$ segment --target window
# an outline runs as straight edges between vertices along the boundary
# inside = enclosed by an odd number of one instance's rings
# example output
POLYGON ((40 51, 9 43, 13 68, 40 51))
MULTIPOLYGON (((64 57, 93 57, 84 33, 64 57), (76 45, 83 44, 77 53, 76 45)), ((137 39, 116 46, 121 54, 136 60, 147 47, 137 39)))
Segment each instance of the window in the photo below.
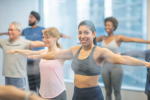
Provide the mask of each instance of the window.
MULTIPOLYGON (((129 37, 133 37, 146 39, 147 35, 147 32, 145 28, 147 27, 147 22, 146 24, 147 19, 147 15, 146 10, 147 12, 146 3, 147 3, 146 0, 112 0, 112 13, 114 17, 116 17, 119 23, 117 30, 115 32, 116 36, 117 34, 121 34, 129 37)), ((128 89, 134 88, 134 89, 138 88, 140 90, 144 90, 146 81, 146 68, 144 67, 136 67, 126 66, 122 66, 123 68, 124 74, 122 84, 123 89, 124 88, 126 88, 131 87, 128 89)), ((146 44, 138 43, 122 43, 120 47, 119 52, 122 52, 134 50, 145 50, 147 49, 147 45, 146 44)))
MULTIPOLYGON (((147 35, 146 25, 147 13, 146 14, 147 7, 145 6, 147 2, 146 0, 44 0, 44 26, 47 27, 56 27, 60 32, 61 33, 69 35, 73 38, 71 39, 59 39, 59 41, 63 47, 64 49, 68 49, 70 47, 75 45, 79 45, 79 42, 77 37, 78 33, 78 24, 83 20, 91 20, 95 25, 97 32, 97 36, 106 35, 107 35, 104 29, 104 21, 105 17, 113 16, 116 17, 119 23, 117 30, 114 32, 116 35, 120 34, 131 37, 134 37, 146 39, 147 35)), ((124 71, 124 75, 122 83, 122 88, 130 89, 137 90, 144 90, 145 83, 146 79, 146 68, 144 67, 140 67, 122 66, 124 71)), ((119 50, 120 54, 122 52, 133 50, 146 50, 147 48, 146 44, 136 43, 122 43, 119 50)), ((71 61, 66 61, 64 65, 64 78, 73 81, 74 77, 74 73, 71 68, 71 61)), ((103 86, 102 78, 103 77, 100 77, 99 81, 103 86)), ((101 43, 98 43, 98 46, 101 46, 101 43)))

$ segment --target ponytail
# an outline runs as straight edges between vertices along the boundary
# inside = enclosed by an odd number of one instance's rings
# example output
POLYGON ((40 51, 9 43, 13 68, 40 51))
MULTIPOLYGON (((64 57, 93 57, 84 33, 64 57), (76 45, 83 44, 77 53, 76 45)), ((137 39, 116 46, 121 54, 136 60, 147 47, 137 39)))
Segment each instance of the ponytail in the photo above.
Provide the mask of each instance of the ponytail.
POLYGON ((93 40, 94 45, 97 45, 96 36, 93 40))
POLYGON ((58 41, 56 41, 56 44, 59 49, 61 47, 58 41))

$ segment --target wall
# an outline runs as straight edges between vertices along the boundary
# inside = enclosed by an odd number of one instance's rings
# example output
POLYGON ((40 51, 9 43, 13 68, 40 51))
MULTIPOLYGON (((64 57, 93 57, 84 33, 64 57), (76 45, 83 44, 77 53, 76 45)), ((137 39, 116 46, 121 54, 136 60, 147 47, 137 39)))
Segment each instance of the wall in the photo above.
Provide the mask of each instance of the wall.
MULTIPOLYGON (((150 40, 150 27, 149 29, 150 25, 150 6, 149 7, 148 5, 150 5, 150 1, 150 0, 147 0, 147 34, 147 39, 150 40)), ((148 45, 148 49, 150 49, 150 45, 148 45)))

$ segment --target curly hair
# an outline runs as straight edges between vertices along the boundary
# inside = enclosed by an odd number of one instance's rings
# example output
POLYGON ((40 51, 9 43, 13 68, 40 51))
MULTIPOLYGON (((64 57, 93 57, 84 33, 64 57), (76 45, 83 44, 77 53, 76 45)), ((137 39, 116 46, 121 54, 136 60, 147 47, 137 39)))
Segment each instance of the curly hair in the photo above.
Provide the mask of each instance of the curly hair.
POLYGON ((106 18, 104 22, 106 23, 108 21, 112 22, 113 25, 115 29, 113 30, 115 31, 117 29, 118 23, 117 19, 113 17, 110 17, 106 18))

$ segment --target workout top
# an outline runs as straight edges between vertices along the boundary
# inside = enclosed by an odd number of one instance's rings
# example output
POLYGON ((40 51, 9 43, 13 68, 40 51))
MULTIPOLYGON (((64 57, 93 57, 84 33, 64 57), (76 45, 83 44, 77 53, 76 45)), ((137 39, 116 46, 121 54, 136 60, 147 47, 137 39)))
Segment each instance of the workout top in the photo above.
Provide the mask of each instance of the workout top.
MULTIPOLYGON (((66 90, 64 82, 63 73, 63 67, 59 62, 58 60, 50 60, 46 61, 42 59, 41 60, 39 65, 40 67, 41 82, 39 91, 40 95, 44 98, 53 98, 59 95, 65 90, 66 90)), ((58 52, 60 49, 57 50, 57 51, 58 52)), ((47 51, 44 53, 45 54, 47 51)))
POLYGON ((71 66, 73 70, 75 73, 76 74, 89 76, 100 75, 101 71, 101 66, 98 66, 95 62, 93 57, 94 51, 96 47, 97 46, 94 46, 89 56, 86 58, 82 60, 78 59, 78 55, 79 55, 81 48, 82 50, 82 45, 75 55, 71 64, 71 66))
POLYGON ((119 48, 119 47, 116 42, 116 40, 115 42, 116 36, 111 42, 107 44, 105 43, 105 39, 103 39, 101 46, 102 48, 106 48, 115 53, 117 53, 119 48))

